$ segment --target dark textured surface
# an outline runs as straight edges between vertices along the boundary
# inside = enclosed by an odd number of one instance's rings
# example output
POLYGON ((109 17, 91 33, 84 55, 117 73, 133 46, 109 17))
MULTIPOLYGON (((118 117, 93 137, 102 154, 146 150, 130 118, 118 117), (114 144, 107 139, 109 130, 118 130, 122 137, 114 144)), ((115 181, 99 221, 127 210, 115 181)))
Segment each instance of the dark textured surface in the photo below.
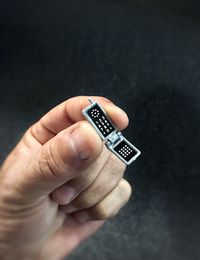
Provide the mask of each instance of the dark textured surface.
POLYGON ((200 162, 199 157, 200 137, 200 30, 199 1, 130 0, 66 1, 44 0, 40 1, 20 0, 1 0, 0 5, 0 157, 2 161, 27 127, 53 106, 74 95, 102 95, 109 98, 126 110, 130 118, 130 125, 124 134, 143 152, 139 160, 127 169, 126 178, 135 186, 135 193, 128 205, 115 219, 109 222, 93 238, 86 242, 68 258, 71 260, 84 259, 92 260, 123 259, 145 260, 170 259, 194 260, 199 259, 200 225, 199 221, 200 215, 200 162))

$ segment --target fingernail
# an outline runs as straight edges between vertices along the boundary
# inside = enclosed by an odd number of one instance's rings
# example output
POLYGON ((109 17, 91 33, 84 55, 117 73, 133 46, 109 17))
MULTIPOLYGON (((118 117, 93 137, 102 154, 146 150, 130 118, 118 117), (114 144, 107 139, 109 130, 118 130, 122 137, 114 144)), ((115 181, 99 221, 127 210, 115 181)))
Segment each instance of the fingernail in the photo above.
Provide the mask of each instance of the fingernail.
POLYGON ((64 212, 69 214, 75 212, 77 209, 73 206, 70 204, 68 205, 61 206, 62 211, 64 211, 64 212))
POLYGON ((63 195, 63 196, 65 199, 64 203, 67 204, 71 202, 75 197, 77 194, 77 192, 73 187, 65 185, 62 187, 63 195))
POLYGON ((83 223, 89 220, 90 218, 88 214, 86 212, 82 211, 83 212, 78 212, 76 215, 76 219, 81 223, 83 223))
POLYGON ((80 159, 84 160, 89 159, 89 158, 91 154, 91 150, 89 149, 88 148, 85 144, 85 138, 86 138, 81 131, 79 127, 77 127, 71 134, 73 141, 74 147, 80 159))

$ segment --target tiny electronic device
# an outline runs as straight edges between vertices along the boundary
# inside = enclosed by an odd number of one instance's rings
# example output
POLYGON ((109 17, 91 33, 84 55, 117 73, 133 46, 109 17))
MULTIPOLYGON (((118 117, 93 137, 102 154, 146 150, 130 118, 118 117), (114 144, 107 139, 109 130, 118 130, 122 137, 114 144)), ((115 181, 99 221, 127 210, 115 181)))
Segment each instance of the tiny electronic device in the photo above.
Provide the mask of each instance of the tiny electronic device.
POLYGON ((91 105, 90 105, 83 110, 82 113, 84 116, 94 128, 105 143, 106 147, 112 152, 127 165, 130 165, 141 153, 133 144, 128 141, 116 127, 102 107, 98 102, 92 100, 92 98, 87 99, 90 101, 91 105))

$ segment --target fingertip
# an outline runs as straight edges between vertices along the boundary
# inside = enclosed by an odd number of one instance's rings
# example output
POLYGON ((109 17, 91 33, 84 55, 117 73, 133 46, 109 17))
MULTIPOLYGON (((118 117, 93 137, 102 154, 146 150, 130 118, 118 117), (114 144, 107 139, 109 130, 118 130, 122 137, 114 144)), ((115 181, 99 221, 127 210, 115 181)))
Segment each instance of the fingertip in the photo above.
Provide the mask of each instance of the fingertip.
POLYGON ((130 184, 126 179, 122 178, 119 183, 118 185, 121 191, 121 194, 124 194, 124 198, 125 196, 127 201, 128 201, 133 191, 133 190, 130 184))
POLYGON ((105 107, 105 111, 106 111, 108 115, 119 130, 123 130, 124 129, 128 126, 129 122, 129 119, 127 113, 119 107, 113 104, 107 104, 105 107))
MULTIPOLYGON (((106 112, 108 117, 110 117, 110 118, 119 130, 123 130, 124 129, 128 126, 129 122, 129 119, 127 114, 123 109, 116 105, 110 100, 109 99, 102 96, 93 96, 89 97, 88 95, 88 99, 90 98, 99 103, 103 108, 106 112)), ((86 102, 88 103, 83 102, 82 105, 82 107, 83 109, 89 105, 89 101, 86 102)))
POLYGON ((111 100, 105 97, 101 96, 77 96, 71 98, 66 101, 65 107, 66 113, 70 119, 72 121, 77 122, 84 119, 84 117, 81 112, 83 110, 91 104, 89 101, 90 98, 99 103, 103 108, 106 112, 107 114, 119 130, 122 130, 127 127, 129 123, 129 119, 125 111, 120 108, 114 104, 111 100))

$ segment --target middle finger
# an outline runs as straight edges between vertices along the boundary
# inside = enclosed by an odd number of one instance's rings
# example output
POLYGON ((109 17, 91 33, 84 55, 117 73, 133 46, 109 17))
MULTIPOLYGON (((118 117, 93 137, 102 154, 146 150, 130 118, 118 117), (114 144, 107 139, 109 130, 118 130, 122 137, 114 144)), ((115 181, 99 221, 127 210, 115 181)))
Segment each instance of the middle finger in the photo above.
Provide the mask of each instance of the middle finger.
POLYGON ((71 213, 82 209, 89 208, 93 206, 100 201, 117 186, 123 175, 126 167, 124 163, 117 158, 114 154, 110 154, 106 163, 105 163, 103 168, 96 179, 95 180, 90 186, 78 195, 75 199, 71 201, 71 203, 67 205, 63 205, 61 208, 67 213, 71 213))

